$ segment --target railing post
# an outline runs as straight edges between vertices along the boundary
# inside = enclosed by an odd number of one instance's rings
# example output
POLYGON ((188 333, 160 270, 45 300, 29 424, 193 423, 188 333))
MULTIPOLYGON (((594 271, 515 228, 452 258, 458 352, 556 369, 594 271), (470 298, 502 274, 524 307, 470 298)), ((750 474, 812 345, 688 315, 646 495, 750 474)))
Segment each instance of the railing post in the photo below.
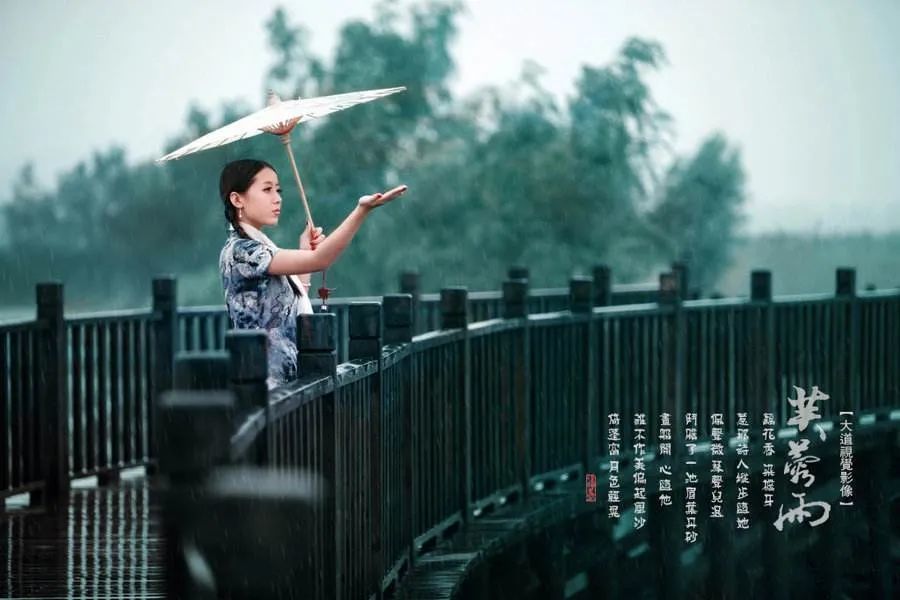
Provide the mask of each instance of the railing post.
POLYGON ((160 452, 159 461, 160 471, 168 481, 193 484, 201 482, 214 466, 229 463, 230 442, 235 418, 235 400, 233 392, 227 389, 227 358, 222 351, 214 356, 200 355, 180 356, 175 366, 179 376, 178 384, 184 382, 194 387, 169 390, 162 395, 157 409, 160 420, 159 424, 160 452), (219 373, 219 379, 214 379, 209 375, 219 373))
POLYGON ((844 302, 839 302, 835 305, 846 317, 847 334, 845 342, 839 346, 845 349, 837 362, 839 368, 846 369, 841 379, 842 384, 838 394, 831 394, 832 398, 837 398, 839 402, 848 400, 855 414, 859 414, 860 408, 860 373, 859 364, 860 334, 860 306, 856 294, 856 269, 849 267, 843 267, 836 270, 836 287, 835 294, 837 298, 846 300, 847 309, 843 311, 844 302))
POLYGON ((772 298, 772 289, 771 272, 767 270, 755 270, 751 272, 751 301, 771 302, 772 298))
POLYGON ((468 304, 467 289, 464 287, 448 287, 441 290, 440 302, 441 312, 441 323, 440 328, 445 329, 466 328, 468 324, 468 304))
POLYGON ((422 332, 420 328, 421 324, 419 295, 420 293, 420 277, 418 272, 412 271, 406 271, 401 274, 400 281, 400 294, 407 294, 411 296, 412 312, 412 329, 413 335, 422 332))
POLYGON ((462 472, 461 487, 459 491, 461 508, 464 522, 468 523, 471 518, 472 484, 473 467, 472 463, 471 382, 471 361, 470 342, 468 334, 468 296, 466 287, 450 287, 441 289, 440 297, 441 319, 441 329, 462 329, 464 335, 463 342, 462 372, 456 388, 462 392, 460 405, 458 408, 457 417, 461 427, 456 428, 459 436, 458 444, 462 451, 462 472))
POLYGON ((856 294, 856 272, 854 268, 850 267, 841 267, 836 269, 836 295, 844 297, 854 297, 856 294))
POLYGON ((157 440, 155 418, 157 411, 153 408, 163 392, 173 388, 174 361, 177 344, 177 324, 176 281, 174 277, 165 276, 153 279, 152 285, 153 333, 154 345, 153 350, 154 370, 151 377, 150 409, 148 413, 147 433, 149 446, 148 453, 150 461, 155 461, 157 457, 157 440))
POLYGON ((337 414, 340 391, 337 384, 337 337, 336 316, 332 313, 298 314, 297 323, 298 372, 301 377, 330 377, 333 382, 333 392, 322 397, 320 429, 322 476, 332 492, 325 499, 321 512, 324 523, 323 546, 318 554, 320 579, 317 587, 322 593, 317 597, 330 598, 342 598, 343 561, 336 541, 343 538, 342 518, 338 518, 337 501, 354 491, 340 488, 337 469, 339 446, 337 438, 337 414))
POLYGON ((369 432, 369 477, 368 488, 371 492, 371 528, 373 539, 367 556, 368 578, 370 590, 376 590, 375 598, 381 598, 381 580, 384 567, 382 531, 383 516, 382 443, 382 408, 384 401, 383 383, 382 379, 383 369, 382 343, 383 339, 382 306, 377 302, 352 302, 349 306, 349 360, 377 361, 377 369, 370 377, 369 398, 370 427, 369 432))
POLYGON ((689 271, 686 263, 682 261, 673 261, 671 264, 671 272, 675 275, 680 296, 681 301, 688 300, 690 296, 689 283, 689 271))
MULTIPOLYGON (((400 400, 402 440, 401 449, 403 492, 406 510, 404 518, 409 525, 407 543, 410 568, 415 562, 415 516, 413 506, 413 496, 414 458, 412 454, 413 443, 412 400, 412 381, 411 356, 407 355, 406 362, 401 368, 407 369, 399 384, 403 387, 400 400)), ((383 296, 383 341, 384 345, 410 343, 414 334, 412 326, 413 317, 412 298, 411 294, 391 294, 383 296)))
POLYGON ((227 463, 231 431, 233 423, 233 396, 225 388, 227 380, 227 359, 223 353, 181 353, 174 363, 172 371, 173 389, 163 392, 153 408, 158 414, 158 449, 157 462, 159 473, 167 483, 163 496, 166 586, 166 597, 185 597, 196 585, 185 562, 185 531, 191 527, 183 515, 190 514, 195 495, 214 465, 227 463))
POLYGON ((678 284, 678 277, 676 273, 670 272, 660 273, 659 282, 658 303, 662 305, 675 305, 680 304, 681 293, 678 284))
POLYGON ((414 334, 413 323, 413 302, 411 294, 391 294, 383 296, 383 341, 384 345, 410 343, 414 334))
MULTIPOLYGON (((163 393, 155 407, 158 412, 158 468, 167 484, 163 492, 163 537, 165 541, 166 598, 194 597, 197 586, 185 561, 185 533, 192 525, 190 516, 199 490, 214 466, 228 462, 231 436, 234 422, 234 395, 229 390, 170 390, 163 393)), ((186 373, 198 365, 186 365, 180 368, 186 373)))
POLYGON ((530 286, 529 285, 530 273, 528 268, 524 266, 511 266, 508 270, 507 276, 509 280, 517 281, 520 280, 525 283, 525 302, 528 307, 529 312, 543 312, 540 303, 544 301, 539 298, 535 299, 538 304, 532 304, 528 291, 530 286))
POLYGON ((518 347, 513 349, 513 400, 515 408, 515 435, 517 470, 524 497, 530 495, 531 458, 530 454, 531 438, 531 408, 530 336, 531 332, 528 319, 527 282, 522 279, 503 281, 502 288, 503 309, 502 314, 504 319, 523 319, 518 347))
POLYGON ((382 332, 382 313, 381 304, 377 302, 352 302, 349 306, 349 360, 372 360, 381 358, 382 332))
POLYGON ((523 280, 527 282, 530 275, 528 267, 519 265, 509 267, 508 272, 508 280, 523 280))
POLYGON ((678 452, 683 450, 684 434, 684 415, 688 408, 685 404, 684 390, 685 384, 686 328, 678 277, 674 272, 660 274, 660 297, 659 304, 673 308, 669 324, 666 329, 664 366, 666 397, 673 404, 661 407, 672 411, 673 460, 678 458, 678 452), (681 443, 674 443, 677 439, 681 443))
POLYGON ((336 376, 337 361, 336 344, 337 337, 336 318, 332 312, 310 315, 297 315, 297 327, 298 369, 300 377, 315 376, 336 376))
POLYGON ((689 258, 684 259, 671 262, 671 270, 677 275, 682 296, 682 300, 688 300, 699 299, 702 291, 698 288, 694 288, 690 287, 691 282, 689 276, 691 271, 690 266, 691 262, 689 258))
POLYGON ((67 386, 66 330, 63 311, 64 305, 63 284, 56 282, 39 283, 36 288, 37 320, 39 325, 36 349, 36 389, 35 404, 38 414, 33 416, 40 424, 39 430, 42 437, 40 467, 44 482, 44 499, 48 504, 55 505, 65 501, 69 488, 69 416, 67 386))
POLYGON ((570 311, 574 314, 584 314, 589 313, 592 309, 593 296, 592 279, 582 276, 575 276, 571 278, 569 287, 570 291, 569 297, 570 311))
POLYGON ((227 389, 229 378, 229 357, 226 351, 194 351, 192 352, 179 352, 176 358, 174 370, 174 389, 185 390, 206 390, 227 389))
MULTIPOLYGON (((750 336, 749 345, 753 350, 749 355, 749 412, 754 426, 751 430, 751 440, 754 444, 762 442, 759 429, 763 413, 768 412, 780 416, 782 398, 778 398, 774 377, 774 358, 777 344, 782 342, 774 338, 774 318, 772 302, 772 283, 771 272, 767 270, 755 270, 751 272, 750 289, 750 301, 758 306, 751 307, 749 315, 750 336)), ((764 582, 765 596, 771 598, 784 598, 786 589, 783 566, 783 538, 765 516, 761 516, 763 562, 767 576, 764 582)), ((774 482, 776 500, 784 500, 783 480, 777 477, 774 482)), ((733 533, 729 526, 724 533, 729 539, 719 550, 729 552, 734 543, 733 533)), ((752 479, 755 490, 761 483, 761 476, 755 475, 752 479)), ((776 430, 784 423, 776 425, 776 430)))
MULTIPOLYGON (((765 270, 753 270, 750 279, 750 301, 746 308, 748 332, 747 347, 747 386, 746 411, 750 417, 749 443, 756 448, 762 448, 762 419, 765 412, 775 413, 778 403, 775 386, 774 365, 775 346, 771 272, 765 270)), ((737 536, 746 534, 736 532, 733 525, 721 518, 709 521, 709 533, 708 556, 721 566, 710 582, 712 595, 719 597, 732 597, 735 592, 735 541, 737 536)), ((755 453, 745 459, 752 471, 750 478, 752 489, 762 489, 762 465, 768 459, 761 459, 755 453)), ((778 540, 772 537, 772 531, 763 531, 764 552, 778 553, 778 540)), ((762 528, 772 529, 766 518, 760 516, 762 528)), ((772 565, 771 578, 775 579, 780 571, 778 567, 772 565)), ((734 502, 734 497, 727 490, 725 496, 729 502, 734 502)), ((726 508, 725 513, 731 518, 731 511, 726 508)), ((771 558, 764 556, 764 562, 771 558)), ((731 415, 732 420, 738 415, 731 415)))
POLYGON ((753 350, 749 355, 750 362, 748 383, 749 403, 749 412, 755 426, 751 428, 751 440, 758 441, 761 435, 761 419, 763 412, 776 412, 779 400, 776 396, 774 369, 774 324, 772 300, 772 285, 771 272, 767 270, 754 270, 751 274, 751 305, 749 314, 750 346, 753 350))
POLYGON ((238 414, 246 414, 254 410, 263 409, 265 417, 266 434, 258 436, 252 451, 252 462, 262 467, 270 464, 271 457, 269 445, 269 438, 271 418, 271 409, 268 402, 268 391, 267 336, 265 331, 256 329, 236 329, 225 332, 225 347, 229 357, 228 369, 229 377, 229 387, 235 394, 235 407, 238 414))
POLYGON ((245 411, 260 408, 268 408, 268 390, 266 380, 268 375, 267 352, 267 336, 264 330, 253 329, 236 329, 225 332, 225 348, 229 355, 229 364, 228 368, 230 387, 236 394, 236 410, 245 411))
MULTIPOLYGON (((681 293, 679 289, 679 279, 676 273, 660 273, 658 305, 672 309, 665 317, 662 333, 662 360, 661 371, 664 398, 658 412, 668 412, 671 416, 672 455, 669 463, 672 467, 673 481, 684 478, 684 431, 685 321, 681 303, 681 293)), ((678 486, 673 486, 672 506, 661 509, 657 519, 650 519, 652 545, 655 559, 658 565, 657 593, 660 598, 682 598, 682 580, 679 554, 671 552, 671 548, 683 542, 682 530, 683 522, 674 507, 682 506, 684 491, 678 486)))
POLYGON ((523 318, 528 316, 527 295, 527 284, 525 280, 520 279, 516 280, 508 280, 502 283, 502 298, 503 306, 501 314, 503 319, 523 318))
POLYGON ((570 279, 570 310, 573 315, 588 317, 583 328, 577 328, 575 355, 576 360, 580 360, 580 369, 584 375, 584 389, 580 390, 580 434, 581 460, 583 468, 582 476, 593 471, 593 459, 595 455, 595 438, 593 430, 595 423, 596 385, 594 351, 595 353, 595 329, 593 321, 590 317, 593 307, 594 298, 592 277, 575 276, 570 279))
POLYGON ((611 298, 612 286, 611 269, 608 265, 602 264, 593 267, 593 274, 594 306, 610 306, 612 302, 611 298))

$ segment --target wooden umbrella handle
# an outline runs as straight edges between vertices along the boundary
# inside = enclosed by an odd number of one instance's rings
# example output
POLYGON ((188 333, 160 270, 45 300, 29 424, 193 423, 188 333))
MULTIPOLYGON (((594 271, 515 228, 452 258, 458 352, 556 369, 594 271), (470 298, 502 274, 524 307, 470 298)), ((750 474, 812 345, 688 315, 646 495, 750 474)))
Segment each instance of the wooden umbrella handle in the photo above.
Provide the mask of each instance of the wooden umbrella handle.
MULTIPOLYGON (((288 131, 280 135, 281 140, 286 149, 297 184, 300 191, 302 201, 307 217, 307 221, 310 228, 314 230, 315 228, 308 202, 295 160, 290 142, 290 129, 288 131)), ((321 307, 321 311, 327 311, 327 303, 330 293, 334 289, 326 287, 325 270, 322 270, 322 285, 318 290, 318 294, 322 302, 321 307)))
POLYGON ((313 229, 315 228, 308 202, 295 160, 290 142, 290 132, 280 135, 281 140, 286 149, 291 165, 296 182, 300 191, 302 203, 306 213, 308 225, 313 229))

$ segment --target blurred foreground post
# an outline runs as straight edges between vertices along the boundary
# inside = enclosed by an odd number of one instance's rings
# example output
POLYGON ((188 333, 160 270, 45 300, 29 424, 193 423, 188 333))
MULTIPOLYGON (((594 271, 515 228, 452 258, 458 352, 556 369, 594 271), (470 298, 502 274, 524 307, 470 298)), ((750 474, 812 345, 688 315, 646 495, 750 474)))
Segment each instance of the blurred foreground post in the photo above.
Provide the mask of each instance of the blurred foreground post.
POLYGON ((163 484, 163 516, 166 545, 166 596, 170 598, 218 598, 247 599, 277 597, 310 597, 316 586, 317 571, 310 558, 310 532, 315 526, 315 511, 328 495, 323 481, 316 475, 301 471, 232 466, 232 440, 241 410, 235 390, 224 389, 242 381, 257 389, 261 375, 253 356, 258 354, 259 335, 231 337, 238 359, 223 352, 184 353, 175 362, 174 377, 179 389, 164 392, 159 404, 159 431, 160 473, 163 484))
POLYGON ((337 518, 336 497, 347 492, 339 487, 337 459, 337 407, 339 393, 337 383, 337 324, 335 315, 331 313, 319 313, 311 315, 298 315, 297 322, 298 371, 303 378, 331 378, 331 390, 322 395, 319 432, 321 476, 326 482, 333 482, 334 488, 323 500, 319 515, 321 519, 322 545, 320 561, 321 571, 317 574, 318 582, 316 588, 323 598, 341 598, 342 594, 344 560, 338 550, 337 540, 344 539, 343 520, 337 518))

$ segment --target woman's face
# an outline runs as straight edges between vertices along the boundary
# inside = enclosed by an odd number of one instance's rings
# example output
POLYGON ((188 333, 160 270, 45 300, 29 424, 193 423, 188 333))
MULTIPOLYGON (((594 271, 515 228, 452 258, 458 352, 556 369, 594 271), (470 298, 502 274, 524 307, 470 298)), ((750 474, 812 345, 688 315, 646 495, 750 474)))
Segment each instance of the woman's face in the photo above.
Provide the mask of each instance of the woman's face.
POLYGON ((235 192, 231 193, 231 202, 241 210, 242 215, 241 219, 258 229, 264 226, 277 225, 281 209, 281 197, 277 174, 271 169, 267 167, 257 173, 247 191, 241 194, 235 192))

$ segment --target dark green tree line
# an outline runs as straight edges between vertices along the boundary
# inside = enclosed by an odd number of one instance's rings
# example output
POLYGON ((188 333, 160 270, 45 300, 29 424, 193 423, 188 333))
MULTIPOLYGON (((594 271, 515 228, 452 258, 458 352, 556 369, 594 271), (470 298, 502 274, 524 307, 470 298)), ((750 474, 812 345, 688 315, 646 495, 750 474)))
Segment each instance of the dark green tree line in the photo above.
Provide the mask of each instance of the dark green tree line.
MULTIPOLYGON (((602 261, 612 264, 619 282, 651 277, 672 259, 689 257, 699 281, 711 286, 726 266, 744 198, 743 171, 738 153, 721 134, 706 140, 694 156, 670 158, 671 118, 654 102, 645 73, 665 66, 663 48, 652 42, 631 38, 608 65, 582 67, 573 95, 561 104, 542 86, 539 67, 528 62, 517 82, 485 88, 466 98, 455 98, 449 86, 455 67, 451 51, 462 6, 454 1, 415 5, 404 15, 394 2, 383 2, 372 21, 350 21, 342 27, 332 58, 317 57, 308 49, 309 32, 279 9, 265 23, 274 59, 258 97, 262 104, 268 88, 287 98, 404 85, 408 91, 295 128, 293 145, 316 222, 330 232, 349 211, 359 196, 403 181, 411 186, 407 196, 386 210, 375 212, 328 276, 338 296, 395 292, 398 272, 411 267, 422 271, 424 289, 463 283, 471 289, 495 289, 510 263, 529 265, 536 286, 565 285, 570 274, 602 261)), ((226 231, 217 187, 220 168, 229 160, 250 156, 266 159, 278 169, 286 208, 273 240, 294 248, 305 219, 287 159, 278 139, 262 135, 169 163, 129 165, 119 147, 99 152, 60 177, 53 189, 42 189, 27 166, 0 211, 4 235, 0 244, 0 293, 4 302, 30 303, 35 282, 53 277, 67 283, 67 299, 79 307, 146 304, 151 276, 165 271, 179 276, 179 300, 188 303, 221 303, 218 256, 226 231)), ((216 115, 194 107, 165 150, 170 150, 258 108, 226 101, 216 115)))

